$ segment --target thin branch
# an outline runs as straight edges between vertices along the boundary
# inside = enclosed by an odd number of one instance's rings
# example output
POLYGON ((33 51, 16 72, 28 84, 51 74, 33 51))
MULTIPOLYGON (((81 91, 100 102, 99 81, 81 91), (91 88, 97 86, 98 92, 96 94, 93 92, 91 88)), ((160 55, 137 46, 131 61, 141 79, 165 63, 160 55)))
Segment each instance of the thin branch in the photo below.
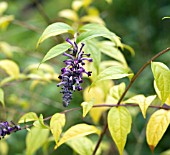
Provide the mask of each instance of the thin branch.
POLYGON ((40 14, 46 22, 47 24, 51 24, 51 20, 50 19, 44 10, 43 6, 36 0, 33 0, 33 1, 36 5, 36 7, 40 14))
MULTIPOLYGON (((162 51, 157 54, 144 64, 134 76, 131 80, 129 84, 122 95, 121 96, 117 104, 117 106, 120 106, 120 104, 123 99, 130 88, 134 82, 146 67, 154 60, 163 54, 169 51, 170 49, 170 47, 168 47, 168 48, 162 51)), ((99 138, 93 153, 93 155, 95 155, 96 152, 102 140, 104 135, 107 130, 108 127, 107 122, 106 124, 102 132, 102 133, 99 138)))
MULTIPOLYGON (((126 104, 119 104, 121 105, 113 104, 101 104, 93 105, 92 109, 93 108, 97 108, 108 107, 116 107, 121 106, 126 107, 130 106, 131 107, 139 107, 139 105, 135 103, 130 103, 126 104)), ((61 114, 66 114, 73 111, 77 111, 82 109, 82 107, 77 107, 75 108, 74 108, 62 111, 62 112, 59 113, 61 114)), ((147 108, 154 108, 159 109, 170 110, 170 106, 165 106, 167 107, 163 106, 159 106, 151 105, 147 108)), ((52 116, 51 116, 44 118, 44 121, 46 121, 50 120, 52 116)), ((32 125, 26 125, 26 126, 21 129, 25 129, 34 126, 32 125)), ((107 122, 105 126, 103 129, 107 130, 107 122)), ((102 132, 103 133, 102 136, 103 138, 105 131, 104 133, 102 132)), ((98 146, 101 144, 98 142, 99 143, 98 146)), ((102 138, 101 139, 102 141, 102 138)))
POLYGON ((154 60, 163 54, 169 51, 170 49, 170 47, 168 47, 168 48, 160 52, 153 57, 142 66, 136 74, 135 76, 134 74, 134 76, 131 80, 129 84, 120 98, 117 104, 119 105, 125 96, 127 92, 130 88, 134 82, 146 67, 154 60))
POLYGON ((25 23, 27 22, 20 21, 15 19, 12 23, 19 26, 23 27, 27 29, 35 32, 40 33, 43 31, 38 28, 32 25, 25 23))
POLYGON ((108 127, 108 123, 107 122, 103 128, 102 132, 99 138, 95 148, 92 155, 95 155, 99 147, 105 133, 108 127))

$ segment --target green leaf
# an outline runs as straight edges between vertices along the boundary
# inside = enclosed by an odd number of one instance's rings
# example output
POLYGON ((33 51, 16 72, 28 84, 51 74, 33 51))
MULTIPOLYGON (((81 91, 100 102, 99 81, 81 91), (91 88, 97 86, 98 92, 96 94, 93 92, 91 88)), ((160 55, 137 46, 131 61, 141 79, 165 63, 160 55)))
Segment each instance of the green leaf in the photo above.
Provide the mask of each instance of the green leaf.
POLYGON ((77 43, 82 42, 86 40, 87 40, 97 37, 103 37, 111 40, 116 43, 116 46, 121 47, 122 47, 122 43, 120 42, 120 38, 112 32, 110 31, 104 26, 100 24, 96 24, 92 23, 94 24, 87 24, 83 26, 78 30, 81 31, 87 31, 82 33, 78 36, 78 37, 76 41, 77 43))
POLYGON ((93 145, 94 147, 93 143, 89 138, 85 137, 80 137, 76 138, 72 138, 74 139, 68 141, 68 142, 65 143, 70 146, 77 154, 82 155, 92 155, 93 151, 93 145))
POLYGON ((49 133, 49 130, 47 129, 42 129, 34 127, 33 126, 27 135, 26 140, 26 155, 32 155, 47 141, 49 133))
POLYGON ((90 24, 86 24, 82 26, 79 30, 80 31, 95 31, 97 27, 98 30, 106 31, 109 31, 105 26, 101 24, 91 23, 90 24))
POLYGON ((153 153, 155 147, 156 147, 159 141, 160 141, 168 127, 170 122, 170 112, 169 110, 159 109, 161 110, 157 110, 154 114, 153 113, 149 120, 148 125, 147 123, 146 134, 147 142, 150 147, 153 153))
POLYGON ((4 92, 0 87, 0 102, 2 103, 3 107, 5 107, 4 96, 4 92))
POLYGON ((63 53, 68 50, 71 46, 70 44, 66 43, 62 43, 60 44, 59 44, 50 49, 47 53, 43 59, 41 63, 42 63, 59 55, 63 53))
POLYGON ((162 103, 164 103, 169 96, 170 94, 170 71, 167 66, 160 62, 152 62, 151 65, 152 70, 154 77, 157 87, 160 92, 161 100, 162 98, 162 103))
POLYGON ((38 117, 36 113, 32 112, 29 112, 25 114, 19 119, 18 123, 25 123, 26 122, 38 120, 38 117))
POLYGON ((0 17, 0 29, 5 30, 8 26, 10 23, 10 22, 14 20, 14 16, 12 15, 8 15, 0 17))
POLYGON ((71 27, 67 24, 59 22, 55 23, 54 23, 50 25, 46 28, 41 36, 38 41, 37 46, 38 47, 40 43, 41 43, 48 38, 54 36, 65 33, 69 33, 73 34, 74 32, 73 28, 71 27))
POLYGON ((118 38, 115 34, 108 31, 102 31, 100 30, 96 27, 97 30, 93 31, 95 30, 91 31, 89 31, 81 33, 77 38, 76 42, 79 43, 80 42, 84 42, 84 41, 92 39, 98 37, 103 37, 109 39, 113 41, 116 41, 118 38))
POLYGON ((91 41, 87 41, 85 45, 85 49, 86 53, 90 53, 90 56, 93 60, 93 64, 97 71, 98 72, 99 72, 99 68, 101 60, 101 53, 96 45, 96 41, 95 43, 91 41))
POLYGON ((85 117, 89 111, 90 111, 93 106, 94 102, 94 100, 92 100, 88 102, 83 102, 81 105, 83 109, 83 117, 85 117))
POLYGON ((0 62, 0 68, 1 68, 10 76, 15 78, 16 80, 18 78, 20 71, 19 73, 19 68, 17 64, 13 61, 6 59, 2 60, 0 62))
POLYGON ((66 131, 63 135, 61 139, 60 139, 58 143, 55 147, 55 149, 61 145, 69 140, 70 140, 77 137, 81 137, 91 134, 95 133, 99 133, 99 131, 96 127, 92 125, 82 124, 78 124, 74 126, 73 126, 66 131))
POLYGON ((131 75, 133 75, 128 73, 129 71, 129 69, 125 67, 121 66, 112 66, 110 67, 109 67, 101 72, 99 74, 96 78, 92 84, 93 85, 97 82, 102 80, 115 79, 120 79, 131 75))
POLYGON ((50 121, 50 128, 55 140, 56 144, 57 144, 59 139, 62 132, 62 128, 64 127, 66 121, 65 114, 64 114, 57 113, 53 115, 50 121))
POLYGON ((112 42, 108 41, 103 41, 98 44, 98 48, 99 48, 101 52, 117 60, 122 63, 126 66, 127 66, 127 64, 125 58, 122 53, 117 49, 119 48, 113 47, 116 45, 112 42))
POLYGON ((41 113, 40 116, 38 120, 33 123, 34 126, 41 129, 49 129, 49 127, 48 126, 44 124, 43 115, 41 113))
POLYGON ((137 96, 132 96, 134 97, 127 99, 129 100, 124 101, 124 103, 135 103, 139 104, 139 106, 142 112, 144 118, 146 118, 146 112, 149 106, 156 97, 156 95, 153 95, 146 97, 143 95, 135 95, 137 96))
POLYGON ((128 110, 124 107, 115 107, 111 108, 108 114, 108 127, 112 137, 119 151, 120 155, 124 154, 123 153, 124 147, 126 143, 128 133, 131 131, 131 127, 132 119, 130 114, 128 110))

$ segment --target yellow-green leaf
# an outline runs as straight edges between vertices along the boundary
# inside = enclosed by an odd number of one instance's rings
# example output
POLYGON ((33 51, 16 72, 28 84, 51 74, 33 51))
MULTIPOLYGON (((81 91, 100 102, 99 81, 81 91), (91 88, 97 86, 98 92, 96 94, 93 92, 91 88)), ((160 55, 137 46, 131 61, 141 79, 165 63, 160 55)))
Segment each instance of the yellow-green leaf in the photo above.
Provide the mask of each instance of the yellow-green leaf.
POLYGON ((170 155, 170 149, 169 149, 165 151, 160 153, 160 155, 170 155))
POLYGON ((40 43, 41 43, 48 38, 54 36, 61 34, 70 32, 71 33, 73 34, 74 30, 73 31, 72 27, 67 24, 59 22, 55 23, 54 23, 50 25, 46 28, 41 36, 38 41, 37 46, 38 47, 40 43))
POLYGON ((168 110, 167 110, 162 109, 158 110, 154 113, 152 115, 149 120, 148 125, 147 123, 146 134, 147 142, 150 147, 151 150, 154 151, 154 149, 157 145, 159 141, 160 141, 168 127, 170 122, 170 111, 168 110))
POLYGON ((56 144, 57 144, 59 139, 62 132, 62 128, 64 127, 66 121, 65 114, 64 114, 57 113, 53 115, 50 121, 50 128, 55 140, 56 144))
POLYGON ((26 155, 32 155, 47 141, 49 133, 49 130, 47 129, 42 129, 34 127, 33 126, 27 135, 26 140, 26 155))
POLYGON ((99 131, 95 126, 86 124, 78 124, 74 126, 73 126, 66 131, 63 135, 61 139, 60 139, 58 143, 55 147, 55 149, 61 145, 69 140, 70 140, 77 137, 81 137, 91 134, 95 133, 99 133, 99 131))
POLYGON ((38 117, 36 113, 32 112, 29 112, 25 114, 19 119, 18 123, 25 123, 26 122, 38 120, 38 117))
POLYGON ((8 151, 9 149, 7 141, 3 140, 1 140, 0 143, 0 154, 3 155, 8 155, 8 151))
POLYGON ((43 129, 49 129, 49 127, 48 126, 44 124, 43 115, 41 113, 39 119, 34 122, 33 125, 38 128, 43 129))
POLYGON ((130 114, 128 110, 124 107, 115 107, 111 108, 108 114, 108 127, 112 137, 119 151, 120 155, 124 154, 123 153, 124 147, 126 143, 128 133, 131 131, 131 127, 132 119, 130 114))
POLYGON ((123 93, 124 91, 126 86, 125 83, 121 82, 123 83, 118 84, 120 85, 115 85, 110 89, 110 93, 111 97, 113 97, 115 101, 115 104, 117 100, 118 101, 123 93))
POLYGON ((65 19, 69 19, 75 22, 78 21, 79 18, 77 13, 74 11, 70 9, 65 9, 67 10, 63 10, 59 12, 59 16, 62 17, 67 18, 65 19))
POLYGON ((1 60, 0 63, 0 68, 4 70, 8 75, 17 79, 19 75, 20 71, 19 73, 19 68, 17 64, 13 61, 12 60, 4 59, 5 60, 1 60))
POLYGON ((169 96, 170 94, 170 71, 168 67, 164 64, 160 62, 152 62, 151 65, 152 70, 156 84, 157 87, 160 92, 161 100, 162 98, 162 103, 164 103, 169 96))
MULTIPOLYGON (((99 87, 95 86, 96 87, 93 87, 89 89, 89 87, 86 88, 83 95, 84 95, 84 98, 85 102, 89 102, 93 100, 94 101, 94 105, 97 104, 104 104, 104 90, 99 87)), ((98 123, 99 120, 104 110, 105 112, 106 108, 102 107, 104 108, 100 108, 92 109, 90 110, 90 114, 94 122, 94 123, 98 123)))
POLYGON ((10 23, 10 22, 14 20, 14 16, 12 15, 8 15, 0 17, 0 29, 4 30, 5 29, 7 28, 10 23))
POLYGON ((112 0, 104 0, 108 3, 111 4, 112 2, 112 0))
POLYGON ((4 96, 4 92, 0 87, 0 102, 2 103, 3 107, 5 107, 4 96))
MULTIPOLYGON (((154 82, 154 88, 160 100, 162 100, 161 97, 160 92, 157 86, 155 80, 154 82)), ((170 106, 170 93, 168 97, 165 102, 165 103, 170 106)), ((164 103, 163 102, 163 104, 164 104, 164 103)))
POLYGON ((135 103, 139 104, 139 106, 142 112, 143 117, 146 118, 146 112, 149 106, 156 97, 156 95, 153 95, 146 97, 143 95, 135 95, 137 96, 132 96, 134 97, 127 99, 129 100, 124 101, 124 103, 135 103))
POLYGON ((91 101, 87 102, 83 102, 81 105, 83 109, 83 117, 85 117, 89 111, 90 111, 93 106, 94 102, 92 99, 91 101))
POLYGON ((68 145, 77 153, 80 155, 92 155, 93 151, 93 145, 94 147, 93 143, 89 138, 85 137, 77 137, 79 138, 74 138, 65 143, 68 145))

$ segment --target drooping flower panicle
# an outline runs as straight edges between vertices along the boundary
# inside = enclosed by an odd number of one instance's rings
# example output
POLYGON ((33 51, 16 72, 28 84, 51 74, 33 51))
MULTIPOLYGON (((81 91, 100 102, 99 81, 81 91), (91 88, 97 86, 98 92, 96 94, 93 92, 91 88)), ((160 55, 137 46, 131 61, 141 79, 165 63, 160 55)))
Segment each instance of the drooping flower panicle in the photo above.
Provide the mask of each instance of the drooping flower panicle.
POLYGON ((64 61, 66 67, 62 68, 61 70, 61 74, 59 77, 60 80, 61 78, 61 82, 57 84, 58 88, 60 86, 62 86, 62 90, 59 92, 63 93, 63 106, 67 107, 69 104, 72 98, 72 95, 73 91, 77 90, 80 91, 82 90, 81 83, 83 82, 82 77, 83 77, 83 73, 88 74, 86 75, 91 76, 92 71, 87 72, 83 67, 84 64, 85 66, 85 60, 86 60, 90 62, 94 61, 90 58, 90 54, 85 54, 83 50, 83 48, 85 44, 83 42, 81 45, 80 50, 75 42, 72 43, 70 39, 68 38, 65 40, 72 45, 72 48, 68 49, 68 51, 69 53, 64 52, 64 54, 62 54, 68 58, 68 59, 64 61))
POLYGON ((21 128, 19 125, 15 125, 12 121, 10 123, 6 121, 5 122, 1 122, 0 125, 0 139, 5 137, 7 135, 12 134, 10 133, 15 132, 22 129, 21 128))

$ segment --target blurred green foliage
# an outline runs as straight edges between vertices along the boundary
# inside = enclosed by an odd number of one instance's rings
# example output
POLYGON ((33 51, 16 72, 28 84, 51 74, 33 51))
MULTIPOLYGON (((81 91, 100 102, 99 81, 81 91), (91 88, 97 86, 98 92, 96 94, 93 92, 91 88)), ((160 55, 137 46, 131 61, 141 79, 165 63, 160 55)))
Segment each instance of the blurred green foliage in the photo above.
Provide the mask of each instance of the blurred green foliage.
MULTIPOLYGON (((130 45, 135 51, 135 57, 133 57, 125 50, 123 52, 131 68, 135 72, 152 56, 170 45, 170 20, 166 19, 162 20, 163 17, 170 15, 170 4, 169 0, 164 0, 160 1, 156 0, 141 0, 137 1, 133 0, 115 0, 110 4, 103 0, 96 0, 91 4, 99 10, 100 16, 105 22, 107 27, 121 37, 123 43, 130 45)), ((60 1, 54 0, 47 1, 43 0, 40 1, 40 8, 36 5, 36 1, 32 0, 23 1, 19 0, 8 0, 8 7, 4 14, 7 15, 13 15, 14 19, 6 29, 0 31, 0 42, 5 42, 9 44, 12 55, 8 55, 0 51, 0 59, 8 58, 13 60, 20 66, 20 70, 24 71, 27 66, 34 64, 39 64, 48 50, 57 43, 61 43, 64 39, 64 37, 58 37, 56 41, 55 39, 48 40, 37 49, 35 49, 38 40, 42 32, 51 22, 64 21, 64 19, 58 16, 60 10, 71 8, 72 0, 64 0, 60 1)), ((45 118, 57 112, 63 111, 60 89, 56 87, 56 81, 47 84, 37 85, 33 90, 29 85, 33 85, 32 81, 24 81, 22 82, 16 81, 4 87, 6 108, 0 108, 0 120, 14 120, 16 123, 20 117, 26 112, 33 111, 37 113, 38 115, 42 113, 45 118)), ((133 130, 129 136, 126 147, 127 154, 132 155, 152 154, 146 143, 145 136, 145 126, 146 122, 143 118, 141 113, 137 113, 133 118, 133 130)), ((8 154, 20 155, 24 155, 26 146, 25 141, 26 131, 21 131, 12 135, 4 142, 0 141, 0 152, 3 155, 3 150, 8 149, 8 154), (7 142, 7 147, 5 142, 7 142)), ((153 78, 150 67, 148 67, 137 80, 131 90, 132 94, 136 92, 149 95, 154 93, 153 84, 153 78)), ((75 154, 67 145, 62 145, 58 150, 54 151, 54 143, 50 143, 48 150, 48 153, 46 149, 38 150, 37 155, 70 154, 68 155, 75 154)), ((87 117, 83 120, 80 111, 68 113, 66 129, 74 124, 79 123, 83 121, 87 122, 91 122, 91 119, 87 117)), ((155 151, 155 155, 157 155, 169 148, 168 136, 169 130, 168 130, 155 151)), ((64 57, 60 56, 49 61, 48 64, 58 73, 62 64, 60 63, 63 58, 64 57)), ((79 104, 83 101, 82 94, 75 93, 70 108, 79 106, 79 104)), ((168 53, 157 59, 164 62, 168 66, 170 66, 170 53, 168 53)), ((116 148, 110 138, 110 141, 112 148, 105 154, 117 154, 116 148)), ((1 71, 0 79, 4 79, 5 73, 1 71)), ((89 81, 85 81, 87 86, 89 81)), ((103 57, 102 59, 107 59, 107 57, 103 57)), ((95 136, 92 139, 97 140, 95 136)), ((80 12, 80 14, 84 14, 84 12, 80 12)), ((103 124, 102 119, 100 124, 103 124)))

